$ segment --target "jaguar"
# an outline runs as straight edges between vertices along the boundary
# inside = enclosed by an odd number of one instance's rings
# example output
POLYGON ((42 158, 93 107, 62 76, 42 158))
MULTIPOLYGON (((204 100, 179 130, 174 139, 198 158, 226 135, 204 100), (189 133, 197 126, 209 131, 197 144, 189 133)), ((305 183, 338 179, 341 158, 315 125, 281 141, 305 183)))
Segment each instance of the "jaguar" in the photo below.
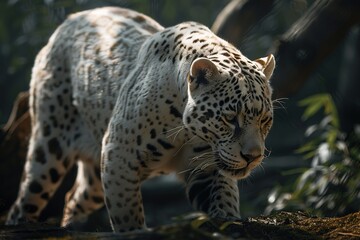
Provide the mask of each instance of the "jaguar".
POLYGON ((253 169, 260 165, 266 156, 265 140, 271 127, 273 119, 272 90, 269 82, 276 64, 273 54, 251 61, 232 45, 214 34, 204 25, 194 22, 184 22, 166 29, 146 15, 128 9, 113 7, 104 7, 72 14, 59 26, 36 57, 30 84, 30 111, 32 128, 27 157, 17 199, 11 208, 7 220, 8 225, 37 221, 40 214, 54 194, 66 174, 73 166, 77 165, 77 175, 73 188, 67 193, 61 225, 67 227, 85 219, 94 211, 106 204, 112 229, 117 232, 146 229, 140 183, 152 177, 173 172, 183 181, 189 201, 196 210, 202 211, 215 218, 239 219, 239 193, 237 181, 247 177, 253 169))

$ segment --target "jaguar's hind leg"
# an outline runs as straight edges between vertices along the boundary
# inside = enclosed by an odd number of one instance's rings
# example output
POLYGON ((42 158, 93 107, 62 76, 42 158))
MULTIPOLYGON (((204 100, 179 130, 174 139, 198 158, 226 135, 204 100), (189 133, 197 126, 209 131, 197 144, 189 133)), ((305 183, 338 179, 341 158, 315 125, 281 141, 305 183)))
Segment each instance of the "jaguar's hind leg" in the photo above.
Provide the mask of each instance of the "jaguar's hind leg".
POLYGON ((30 89, 30 105, 31 127, 32 127, 27 158, 19 191, 17 198, 8 215, 7 224, 15 224, 25 221, 36 221, 49 200, 57 189, 62 181, 64 176, 74 163, 74 156, 76 141, 83 133, 83 124, 78 112, 72 101, 72 90, 69 72, 65 69, 49 63, 50 60, 46 58, 49 49, 45 47, 39 54, 34 65, 30 89))
POLYGON ((44 137, 43 131, 39 129, 39 125, 38 124, 33 127, 27 158, 17 199, 9 212, 7 221, 6 223, 11 225, 29 221, 37 221, 40 214, 62 181, 64 176, 73 163, 71 155, 66 149, 66 144, 62 139, 54 136, 50 136, 44 137))
POLYGON ((100 171, 99 166, 95 166, 92 161, 83 160, 77 162, 78 168, 77 173, 77 177, 74 185, 71 191, 67 193, 63 219, 61 224, 62 226, 71 227, 75 224, 86 220, 87 216, 104 205, 103 196, 103 192, 100 177, 100 171))

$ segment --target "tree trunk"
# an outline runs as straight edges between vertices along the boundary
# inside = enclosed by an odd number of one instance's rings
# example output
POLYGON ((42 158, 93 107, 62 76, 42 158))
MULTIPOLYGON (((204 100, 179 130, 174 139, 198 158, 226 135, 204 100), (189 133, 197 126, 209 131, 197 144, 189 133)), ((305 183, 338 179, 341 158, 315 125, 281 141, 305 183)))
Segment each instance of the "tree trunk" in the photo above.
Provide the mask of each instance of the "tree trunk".
POLYGON ((21 92, 18 96, 14 104, 12 112, 6 125, 1 129, 0 150, 0 202, 1 200, 0 209, 0 213, 8 209, 15 199, 16 198, 19 184, 26 156, 29 138, 31 129, 30 122, 30 118, 28 108, 28 102, 29 94, 26 92, 21 92))
POLYGON ((337 87, 337 91, 334 98, 336 102, 340 120, 341 128, 348 135, 354 131, 355 124, 360 124, 360 96, 359 92, 360 88, 360 70, 359 66, 360 60, 360 26, 353 33, 352 37, 347 45, 345 49, 343 62, 342 67, 339 78, 342 79, 342 82, 338 82, 337 87))
POLYGON ((273 0, 232 0, 218 15, 214 23, 211 28, 214 33, 232 43, 235 45, 239 46, 241 42, 245 37, 249 30, 261 20, 264 16, 270 12, 274 5, 275 1, 273 0))
POLYGON ((274 98, 286 97, 295 93, 299 90, 310 75, 323 61, 339 44, 344 38, 352 27, 360 22, 360 1, 356 0, 322 0, 320 1, 315 1, 308 11, 283 35, 277 43, 272 51, 276 58, 277 64, 272 81, 272 85, 274 89, 274 98))

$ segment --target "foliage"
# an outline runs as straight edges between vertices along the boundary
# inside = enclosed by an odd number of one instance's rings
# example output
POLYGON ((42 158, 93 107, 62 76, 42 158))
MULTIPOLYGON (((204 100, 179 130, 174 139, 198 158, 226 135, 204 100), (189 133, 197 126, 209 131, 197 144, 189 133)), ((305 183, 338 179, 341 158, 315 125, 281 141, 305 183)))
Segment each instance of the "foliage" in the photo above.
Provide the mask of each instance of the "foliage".
POLYGON ((268 206, 266 211, 289 209, 294 210, 296 209, 309 211, 319 215, 340 215, 359 210, 360 202, 360 171, 358 170, 360 166, 360 129, 355 130, 351 135, 347 136, 340 131, 339 119, 336 108, 331 96, 325 93, 315 95, 305 99, 300 102, 300 106, 305 107, 303 116, 303 120, 307 120, 317 114, 323 109, 324 118, 320 123, 310 126, 307 130, 305 134, 309 141, 297 150, 297 153, 303 154, 306 159, 310 159, 311 163, 310 167, 302 170, 300 175, 295 182, 291 184, 292 191, 285 187, 276 187, 269 196, 270 205, 268 206))

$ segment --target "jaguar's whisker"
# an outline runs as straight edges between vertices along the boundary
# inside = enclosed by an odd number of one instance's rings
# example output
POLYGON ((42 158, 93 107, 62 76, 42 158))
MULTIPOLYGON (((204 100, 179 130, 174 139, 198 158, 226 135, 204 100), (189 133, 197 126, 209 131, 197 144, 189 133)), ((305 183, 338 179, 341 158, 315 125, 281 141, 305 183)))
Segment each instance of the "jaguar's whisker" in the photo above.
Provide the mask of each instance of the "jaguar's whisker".
POLYGON ((173 131, 176 131, 172 133, 165 137, 170 138, 173 136, 174 136, 172 140, 174 142, 176 138, 181 131, 185 129, 185 128, 183 125, 180 129, 176 130, 173 131))
POLYGON ((180 146, 178 150, 174 153, 173 157, 174 157, 178 154, 181 149, 182 151, 182 149, 185 145, 190 143, 192 140, 196 138, 196 136, 194 136, 192 137, 180 146))

